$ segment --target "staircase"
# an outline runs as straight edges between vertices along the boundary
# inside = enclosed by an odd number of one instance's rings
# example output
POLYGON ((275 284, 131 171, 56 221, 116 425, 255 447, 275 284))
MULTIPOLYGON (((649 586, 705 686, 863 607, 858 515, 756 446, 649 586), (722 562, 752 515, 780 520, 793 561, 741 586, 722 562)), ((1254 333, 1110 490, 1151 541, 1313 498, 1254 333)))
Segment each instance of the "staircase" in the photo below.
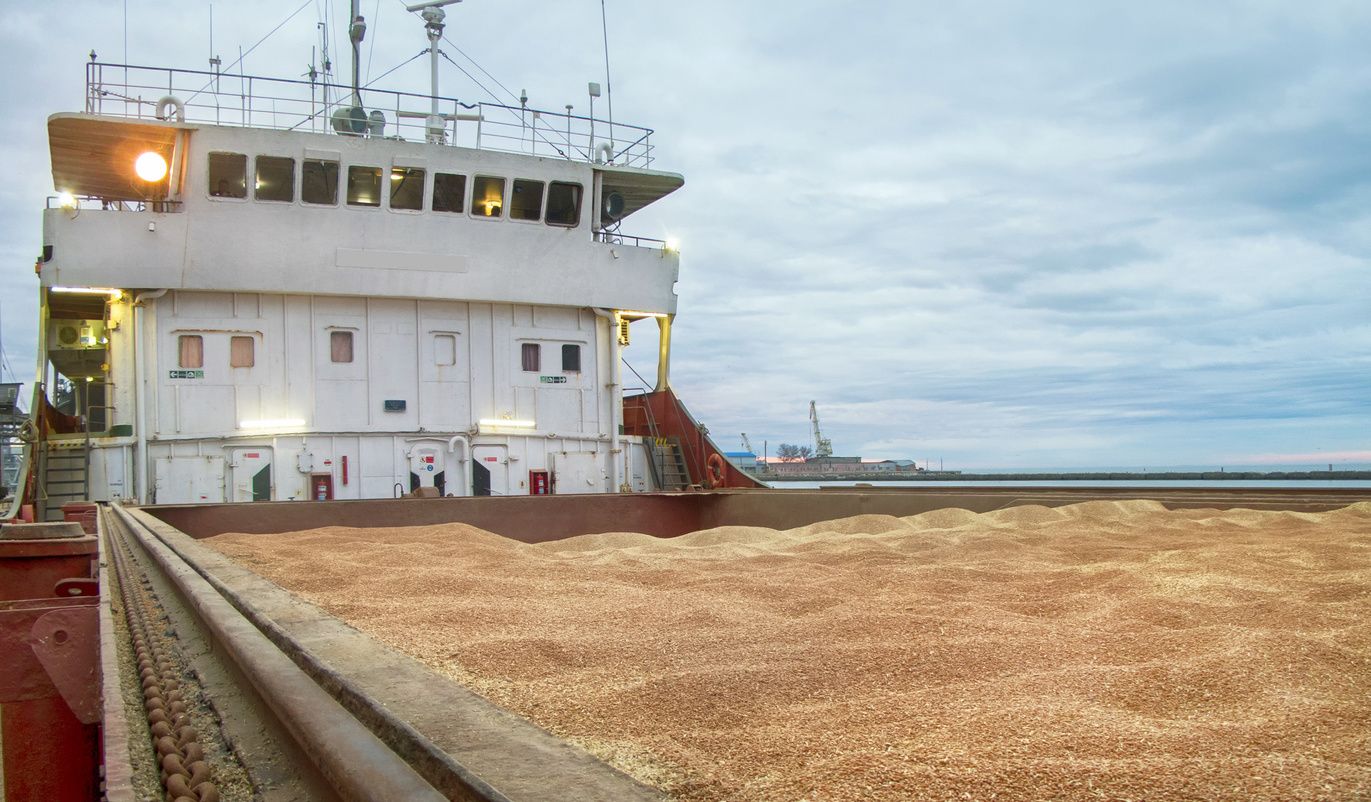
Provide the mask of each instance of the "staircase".
POLYGON ((649 454, 655 480, 659 490, 684 490, 689 488, 692 484, 679 439, 674 437, 655 437, 648 440, 649 454))
POLYGON ((87 501, 89 492, 89 440, 84 438, 79 440, 49 440, 41 444, 39 451, 37 511, 40 521, 63 521, 62 507, 67 503, 87 501))

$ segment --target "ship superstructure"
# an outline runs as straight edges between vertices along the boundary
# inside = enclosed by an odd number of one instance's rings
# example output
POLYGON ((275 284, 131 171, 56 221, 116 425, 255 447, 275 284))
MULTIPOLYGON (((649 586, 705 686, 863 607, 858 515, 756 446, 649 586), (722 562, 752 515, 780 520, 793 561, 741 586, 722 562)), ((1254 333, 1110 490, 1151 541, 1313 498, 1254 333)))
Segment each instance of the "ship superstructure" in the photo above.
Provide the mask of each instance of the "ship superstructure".
POLYGON ((682 176, 654 169, 650 129, 559 113, 373 90, 92 62, 87 67, 86 109, 48 119, 55 196, 43 213, 42 330, 31 479, 49 513, 71 498, 167 503, 440 495, 612 492, 673 487, 662 479, 665 452, 648 403, 625 433, 619 354, 632 321, 654 319, 661 339, 657 390, 665 392, 679 255, 666 242, 621 234, 623 220, 683 185, 682 176))

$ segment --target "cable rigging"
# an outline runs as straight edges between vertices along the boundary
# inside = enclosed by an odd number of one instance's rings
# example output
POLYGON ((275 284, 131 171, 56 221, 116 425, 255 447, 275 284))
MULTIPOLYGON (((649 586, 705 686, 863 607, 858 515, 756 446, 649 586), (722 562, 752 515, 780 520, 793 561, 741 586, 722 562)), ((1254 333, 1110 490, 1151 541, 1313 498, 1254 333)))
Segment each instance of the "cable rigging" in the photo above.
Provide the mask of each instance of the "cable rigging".
MULTIPOLYGON (((245 52, 240 52, 238 59, 228 66, 228 72, 241 63, 246 56, 250 54, 277 32, 315 0, 305 0, 295 10, 245 52)), ((212 77, 206 84, 187 98, 183 103, 187 104, 210 87, 216 79, 212 77)))

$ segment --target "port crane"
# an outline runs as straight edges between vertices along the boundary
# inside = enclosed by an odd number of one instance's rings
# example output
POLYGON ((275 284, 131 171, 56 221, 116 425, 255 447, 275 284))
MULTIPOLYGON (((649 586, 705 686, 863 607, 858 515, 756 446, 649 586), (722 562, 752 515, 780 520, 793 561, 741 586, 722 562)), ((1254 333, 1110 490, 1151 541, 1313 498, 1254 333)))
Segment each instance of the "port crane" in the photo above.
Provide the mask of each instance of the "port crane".
POLYGON ((815 445, 815 455, 818 457, 828 457, 832 456, 832 449, 831 440, 822 436, 816 409, 816 402, 811 399, 809 411, 809 417, 812 424, 812 432, 815 445))
POLYGON ((747 434, 745 432, 741 434, 741 443, 746 452, 754 454, 756 453, 747 434))

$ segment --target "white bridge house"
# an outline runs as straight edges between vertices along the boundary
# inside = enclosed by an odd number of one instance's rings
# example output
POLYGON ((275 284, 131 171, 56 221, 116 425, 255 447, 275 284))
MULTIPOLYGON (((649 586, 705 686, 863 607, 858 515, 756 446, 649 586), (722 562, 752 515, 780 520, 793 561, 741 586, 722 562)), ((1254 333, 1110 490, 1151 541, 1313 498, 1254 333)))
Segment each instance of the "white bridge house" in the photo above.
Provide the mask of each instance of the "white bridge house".
POLYGON ((50 504, 60 500, 61 455, 85 455, 84 498, 166 503, 442 495, 612 492, 653 488, 643 451, 624 435, 619 348, 632 320, 655 318, 662 334, 659 385, 664 386, 679 257, 664 243, 619 235, 621 220, 682 185, 680 175, 651 170, 650 131, 581 118, 486 104, 465 115, 455 101, 441 142, 422 127, 404 128, 431 99, 388 92, 362 95, 379 108, 364 127, 327 130, 339 107, 316 98, 316 85, 252 79, 253 97, 195 90, 205 75, 156 70, 141 87, 106 65, 91 64, 86 112, 49 118, 53 179, 61 198, 43 216, 41 390, 55 405, 45 437, 50 504), (139 158, 152 160, 152 173, 135 171, 139 158))

